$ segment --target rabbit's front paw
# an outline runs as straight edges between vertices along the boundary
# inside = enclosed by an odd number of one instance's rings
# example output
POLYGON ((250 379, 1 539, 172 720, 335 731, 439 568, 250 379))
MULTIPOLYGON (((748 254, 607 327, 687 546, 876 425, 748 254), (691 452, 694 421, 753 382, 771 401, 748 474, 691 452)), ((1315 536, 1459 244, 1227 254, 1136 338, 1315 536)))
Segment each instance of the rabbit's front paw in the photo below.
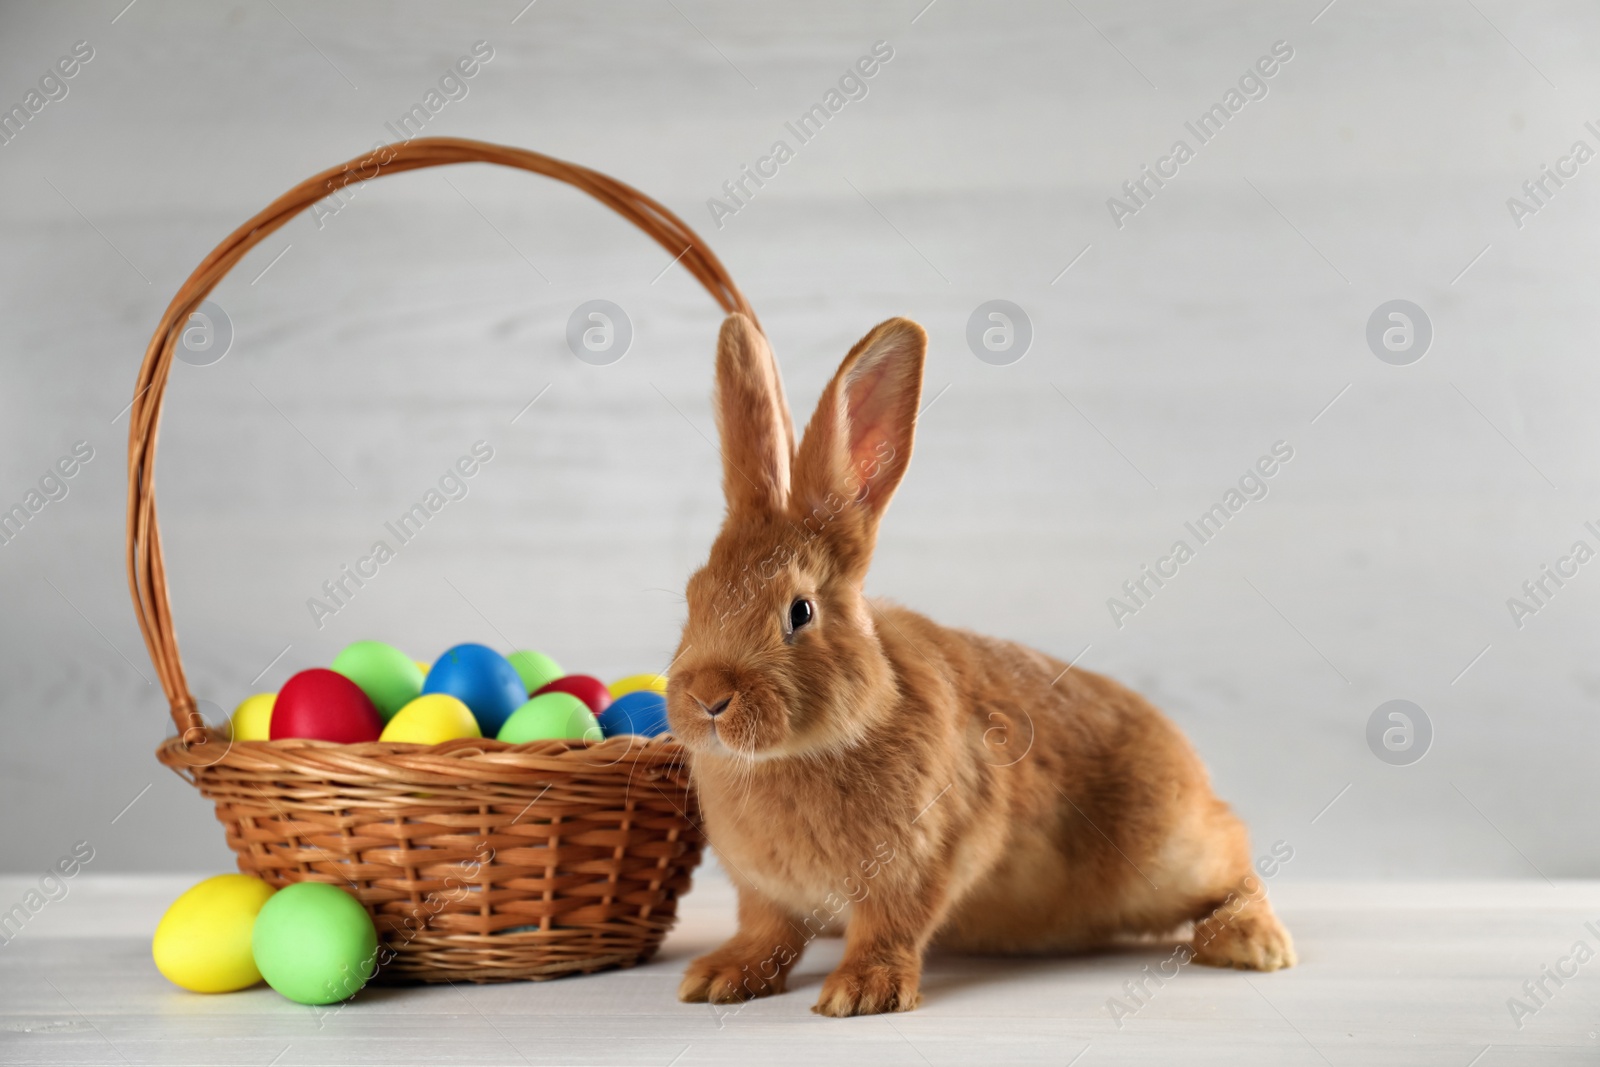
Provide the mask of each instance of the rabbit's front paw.
POLYGON ((839 1017, 909 1011, 915 1009, 920 1003, 920 968, 914 964, 893 961, 873 960, 854 962, 846 959, 825 981, 818 1001, 812 1010, 821 1015, 839 1017))
POLYGON ((1268 906, 1247 908, 1236 916, 1214 918, 1197 924, 1193 945, 1195 962, 1205 965, 1264 971, 1270 971, 1293 966, 1297 960, 1291 936, 1268 906))
POLYGON ((763 978, 759 971, 772 969, 770 959, 751 956, 730 945, 695 960, 688 967, 678 993, 681 1002, 734 1003, 784 992, 786 975, 781 969, 773 978, 763 978))

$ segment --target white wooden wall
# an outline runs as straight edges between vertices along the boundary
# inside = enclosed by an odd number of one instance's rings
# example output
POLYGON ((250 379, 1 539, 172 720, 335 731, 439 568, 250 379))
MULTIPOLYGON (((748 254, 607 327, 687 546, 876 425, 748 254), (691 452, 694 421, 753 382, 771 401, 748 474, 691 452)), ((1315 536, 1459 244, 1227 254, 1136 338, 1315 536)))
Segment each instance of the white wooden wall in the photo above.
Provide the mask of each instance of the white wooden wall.
MULTIPOLYGON (((95 55, 0 153, 0 504, 8 508, 81 439, 95 456, 0 554, 0 869, 41 869, 78 839, 93 840, 103 870, 228 868, 230 861, 204 803, 152 759, 167 719, 130 612, 122 563, 126 406, 147 336, 177 284, 220 237, 293 183, 372 144, 481 39, 494 55, 425 130, 523 145, 602 169, 655 194, 708 236, 765 321, 801 421, 843 352, 877 320, 908 313, 932 331, 926 411, 911 473, 889 516, 871 588, 949 621, 1024 640, 1137 685, 1187 728, 1259 841, 1293 843, 1295 876, 1594 876, 1598 564, 1585 566, 1518 630, 1505 602, 1600 520, 1594 303, 1600 162, 1584 166, 1518 227, 1505 202, 1600 121, 1594 8, 1573 3, 1110 4, 831 4, 501 2, 476 6, 115 3, 0 9, 0 104, 9 107, 80 39, 95 55), (1280 439, 1295 450, 1269 486, 1119 630, 1105 604, 1280 439), (880 40, 894 58, 721 229, 705 205, 880 40), (1119 230, 1106 205, 1279 40, 1294 57, 1119 230), (1036 334, 1026 358, 1002 368, 975 359, 963 337, 973 308, 997 297, 1023 306, 1036 334), (1395 297, 1422 305, 1436 334, 1425 358, 1407 367, 1379 362, 1363 337, 1370 312, 1395 297), (1424 707, 1435 736, 1421 763, 1389 767, 1368 751, 1367 717, 1393 697, 1424 707)), ((461 640, 538 647, 601 676, 663 666, 677 638, 683 579, 702 557, 721 517, 709 391, 716 308, 671 257, 575 191, 518 173, 465 168, 388 178, 321 222, 298 218, 254 253, 215 294, 236 334, 222 362, 176 368, 161 440, 159 492, 180 637, 196 694, 226 707, 361 638, 383 638, 426 658, 461 640), (495 459, 321 631, 305 603, 480 439, 495 459), (579 363, 564 347, 567 314, 593 297, 623 305, 637 332, 629 355, 608 368, 579 363)))

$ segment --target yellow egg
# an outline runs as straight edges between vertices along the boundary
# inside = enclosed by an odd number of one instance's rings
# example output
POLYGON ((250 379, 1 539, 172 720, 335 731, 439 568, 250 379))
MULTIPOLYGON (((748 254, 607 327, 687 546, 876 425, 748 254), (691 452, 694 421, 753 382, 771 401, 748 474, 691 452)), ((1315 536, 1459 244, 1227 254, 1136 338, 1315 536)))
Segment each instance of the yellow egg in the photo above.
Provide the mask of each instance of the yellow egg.
POLYGON ((414 661, 416 665, 422 672, 425 677, 430 670, 431 665, 423 661, 414 661))
POLYGON ((263 880, 243 874, 226 874, 207 879, 187 890, 169 907, 156 928, 151 949, 157 969, 168 979, 185 990, 204 993, 230 992, 256 984, 262 979, 253 958, 251 939, 256 915, 275 890, 263 880))
POLYGON ((482 736, 479 725, 467 705, 454 696, 442 692, 422 695, 406 704, 389 720, 380 737, 379 741, 402 742, 430 745, 461 738, 477 738, 482 736))
POLYGON ((665 694, 667 686, 667 679, 664 675, 648 673, 627 676, 612 683, 608 688, 613 698, 619 698, 628 693, 643 690, 649 690, 665 694))
POLYGON ((239 704, 230 719, 230 737, 236 741, 270 740, 270 720, 276 697, 275 693, 261 693, 249 697, 239 704))

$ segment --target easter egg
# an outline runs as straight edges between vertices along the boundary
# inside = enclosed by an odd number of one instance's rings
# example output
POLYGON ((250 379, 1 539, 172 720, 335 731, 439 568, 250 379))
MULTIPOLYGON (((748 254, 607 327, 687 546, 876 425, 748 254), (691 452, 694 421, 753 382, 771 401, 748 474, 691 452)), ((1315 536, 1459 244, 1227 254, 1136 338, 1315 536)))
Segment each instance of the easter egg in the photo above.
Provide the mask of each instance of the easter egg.
POLYGON ((515 668, 500 654, 482 645, 468 643, 456 646, 439 657, 428 674, 422 690, 424 694, 446 693, 456 697, 466 704, 477 719, 483 735, 494 735, 514 711, 527 700, 527 692, 515 668))
POLYGON ((240 703, 231 716, 229 727, 231 739, 237 741, 269 740, 270 736, 270 721, 276 697, 274 693, 263 693, 250 696, 240 703))
POLYGON ((262 980, 251 950, 252 929, 259 911, 275 891, 262 879, 240 874, 226 874, 204 880, 183 893, 169 907, 157 925, 151 949, 156 967, 168 980, 187 990, 204 993, 229 992, 249 987, 262 980))
POLYGON ((414 661, 417 668, 422 674, 424 678, 431 668, 431 665, 423 661, 414 661))
POLYGON ((480 727, 469 708, 456 697, 443 693, 435 693, 417 697, 399 710, 386 724, 379 740, 431 745, 454 739, 481 737, 480 727))
POLYGON ((497 735, 497 740, 518 744, 539 740, 602 740, 603 734, 588 706, 578 697, 562 692, 550 692, 530 698, 506 722, 497 735))
POLYGON ((664 694, 667 686, 667 679, 665 675, 649 673, 628 676, 612 682, 608 688, 610 695, 615 699, 633 692, 646 690, 664 694))
POLYGON ((377 641, 359 641, 345 647, 331 664, 331 669, 355 682, 367 696, 385 723, 401 708, 421 694, 424 676, 415 662, 393 646, 377 641))
POLYGON ((523 683, 526 693, 531 694, 542 688, 545 684, 562 676, 564 672, 558 663, 550 657, 540 652, 531 650, 521 650, 510 654, 509 661, 517 671, 523 683))
POLYGON ((567 693, 577 697, 584 702, 592 713, 598 715, 612 702, 612 695, 606 686, 599 679, 586 675, 567 675, 548 683, 540 689, 533 692, 534 696, 552 692, 567 693))
POLYGON ((270 739, 307 738, 346 743, 355 743, 377 740, 382 731, 382 722, 372 703, 356 683, 343 675, 327 669, 314 668, 297 673, 286 682, 277 695, 270 722, 270 739))
POLYGON ((304 882, 283 887, 262 907, 256 919, 252 939, 254 961, 262 977, 279 993, 299 1003, 319 1005, 345 1000, 361 989, 376 970, 378 945, 375 927, 368 913, 356 899, 338 887, 322 883, 304 882))
POLYGON ((627 693, 613 701, 597 719, 606 737, 630 734, 651 737, 667 732, 667 702, 663 695, 651 689, 643 689, 627 693))

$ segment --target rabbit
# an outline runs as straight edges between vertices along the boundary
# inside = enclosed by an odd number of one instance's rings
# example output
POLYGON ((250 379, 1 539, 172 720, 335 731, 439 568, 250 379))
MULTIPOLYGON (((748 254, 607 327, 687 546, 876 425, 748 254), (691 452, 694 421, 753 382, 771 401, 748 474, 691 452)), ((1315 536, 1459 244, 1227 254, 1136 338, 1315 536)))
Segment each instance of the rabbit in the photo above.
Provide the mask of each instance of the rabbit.
POLYGON ((931 944, 959 952, 1021 954, 1090 949, 1124 935, 1174 935, 1194 924, 1181 961, 1268 971, 1293 965, 1296 953, 1251 867, 1246 828, 1211 790, 1207 772, 1183 734, 1152 705, 1117 683, 1018 644, 945 626, 862 592, 880 521, 911 457, 927 343, 923 328, 902 317, 883 322, 855 344, 825 389, 797 450, 776 362, 756 323, 735 312, 721 328, 716 357, 716 412, 722 443, 726 519, 705 563, 687 582, 687 622, 666 684, 668 726, 685 749, 707 836, 738 890, 737 931, 723 946, 689 964, 678 995, 685 1002, 730 1003, 784 992, 787 975, 813 937, 844 926, 843 961, 824 981, 813 1012, 836 1017, 907 1011, 917 1007, 923 956, 931 944))

